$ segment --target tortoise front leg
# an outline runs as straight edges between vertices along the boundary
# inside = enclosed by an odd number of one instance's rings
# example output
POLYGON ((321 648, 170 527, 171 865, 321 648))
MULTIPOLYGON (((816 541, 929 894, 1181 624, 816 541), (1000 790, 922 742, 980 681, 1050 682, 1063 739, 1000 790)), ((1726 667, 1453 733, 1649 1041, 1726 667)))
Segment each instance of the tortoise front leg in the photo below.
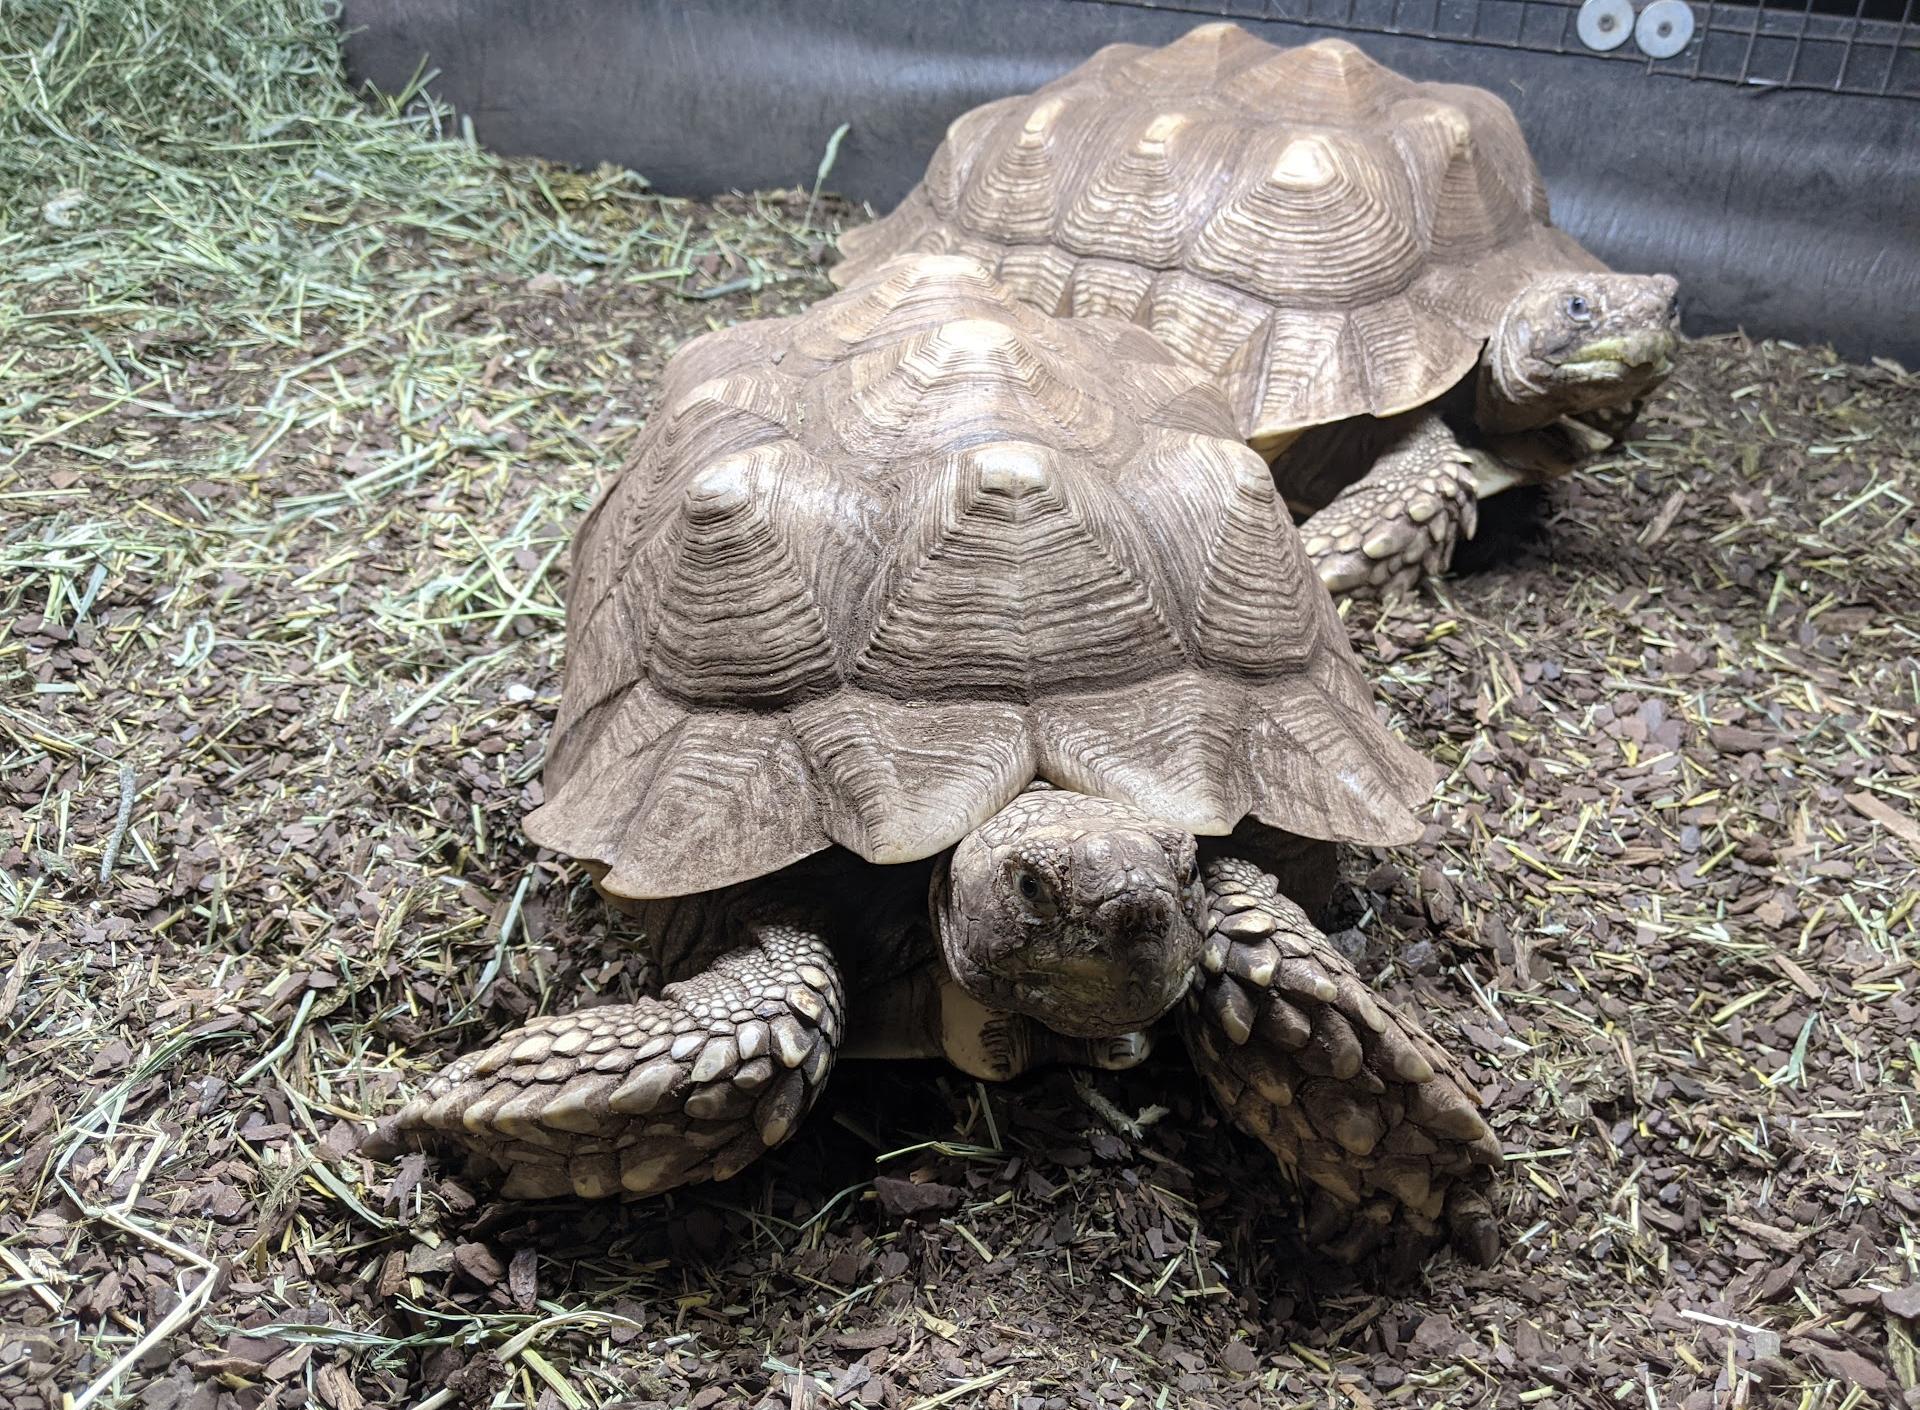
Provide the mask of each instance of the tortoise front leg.
POLYGON ((1472 537, 1477 524, 1475 461, 1438 416, 1428 415, 1415 424, 1361 476, 1305 522, 1301 529, 1307 554, 1326 587, 1334 594, 1412 589, 1422 578, 1446 571, 1459 540, 1472 537))
POLYGON ((1182 1012, 1182 1024, 1195 1064, 1236 1124, 1268 1146, 1286 1172, 1309 1183, 1308 1239, 1349 1262, 1370 1252, 1396 1228, 1431 1237, 1444 1225, 1463 1254, 1485 1264, 1497 1252, 1498 1236, 1483 1191, 1502 1151, 1459 1070, 1415 1021, 1374 998, 1362 980, 1260 868, 1242 859, 1221 856, 1204 863, 1207 907, 1202 965, 1182 1012))
POLYGON ((380 1124, 369 1153, 446 1139, 506 1171, 502 1192, 511 1197, 647 1195, 701 1180, 729 1178, 790 1135, 823 1087, 843 1028, 843 986, 834 956, 816 929, 804 924, 762 922, 749 925, 743 942, 702 973, 665 987, 658 998, 539 1018, 447 1068, 416 1098, 380 1124))

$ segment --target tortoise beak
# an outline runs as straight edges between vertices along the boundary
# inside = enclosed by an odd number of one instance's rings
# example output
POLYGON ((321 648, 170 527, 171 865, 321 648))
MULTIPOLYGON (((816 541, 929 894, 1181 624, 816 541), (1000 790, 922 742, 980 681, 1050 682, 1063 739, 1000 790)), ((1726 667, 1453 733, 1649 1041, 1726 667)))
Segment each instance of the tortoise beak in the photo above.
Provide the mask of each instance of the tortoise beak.
POLYGON ((1597 379, 1609 376, 1659 374, 1669 369, 1677 339, 1670 330, 1647 329, 1593 340, 1576 347, 1559 362, 1563 368, 1591 369, 1597 379))

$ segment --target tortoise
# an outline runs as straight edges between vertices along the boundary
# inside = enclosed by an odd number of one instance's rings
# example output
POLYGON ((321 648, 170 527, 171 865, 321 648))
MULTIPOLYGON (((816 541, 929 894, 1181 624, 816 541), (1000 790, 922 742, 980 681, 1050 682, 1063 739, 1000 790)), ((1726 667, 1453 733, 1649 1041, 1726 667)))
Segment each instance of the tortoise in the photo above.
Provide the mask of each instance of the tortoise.
POLYGON ((1669 276, 1613 273, 1551 222, 1545 187, 1510 108, 1483 88, 1406 80, 1338 38, 1282 50, 1228 23, 1205 24, 1163 48, 1115 44, 1036 92, 986 103, 951 123, 922 180, 890 215, 842 234, 834 281, 847 288, 902 251, 960 252, 984 260, 1023 298, 1056 315, 1116 315, 1142 324, 1223 384, 1247 441, 1269 458, 1288 506, 1304 518, 1308 553, 1331 590, 1402 588, 1449 564, 1457 540, 1474 532, 1477 500, 1516 485, 1544 483, 1615 440, 1668 373, 1677 341, 1677 283, 1669 276))
POLYGON ((644 1195, 733 1174, 792 1134, 840 1056, 943 1056, 978 1078, 1007 1079, 1039 1063, 1132 1066, 1171 1011, 1219 1101, 1314 1194, 1311 1231, 1356 1256, 1393 1228, 1453 1238, 1484 1259, 1495 1237, 1482 1185, 1501 1152, 1459 1070, 1415 1020, 1377 999, 1307 918, 1333 886, 1336 842, 1409 842, 1435 770, 1381 725, 1328 595, 1313 578, 1263 462, 1241 442, 1222 394, 1141 328, 1116 319, 1059 320, 1020 303, 975 260, 910 256, 804 313, 706 333, 676 353, 635 453, 579 529, 568 597, 566 682, 529 838, 586 862, 602 892, 635 910, 666 982, 656 997, 540 1018, 450 1065, 379 1129, 368 1150, 450 1139, 491 1165, 511 1197, 644 1195))

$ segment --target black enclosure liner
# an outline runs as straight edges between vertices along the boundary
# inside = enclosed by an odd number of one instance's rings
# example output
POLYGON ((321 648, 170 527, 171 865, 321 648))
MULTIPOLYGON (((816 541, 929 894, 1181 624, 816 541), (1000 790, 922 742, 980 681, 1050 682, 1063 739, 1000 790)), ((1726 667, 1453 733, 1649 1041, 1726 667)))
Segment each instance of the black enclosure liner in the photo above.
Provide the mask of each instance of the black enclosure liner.
POLYGON ((1556 221, 1616 268, 1679 274, 1690 332, 1736 328, 1920 364, 1920 23, 1911 0, 1813 0, 1784 7, 1695 3, 1696 35, 1680 54, 1656 64, 1630 44, 1600 55, 1575 37, 1575 0, 1215 0, 1156 6, 1125 0, 345 0, 349 62, 356 76, 397 92, 426 65, 434 92, 471 119, 477 137, 494 149, 590 166, 606 160, 634 169, 665 193, 694 195, 811 183, 831 132, 850 123, 828 185, 884 212, 915 182, 951 118, 982 101, 1035 88, 1113 41, 1161 44, 1210 19, 1227 18, 1286 46, 1337 32, 1411 78, 1482 84, 1512 105, 1548 180, 1556 221))

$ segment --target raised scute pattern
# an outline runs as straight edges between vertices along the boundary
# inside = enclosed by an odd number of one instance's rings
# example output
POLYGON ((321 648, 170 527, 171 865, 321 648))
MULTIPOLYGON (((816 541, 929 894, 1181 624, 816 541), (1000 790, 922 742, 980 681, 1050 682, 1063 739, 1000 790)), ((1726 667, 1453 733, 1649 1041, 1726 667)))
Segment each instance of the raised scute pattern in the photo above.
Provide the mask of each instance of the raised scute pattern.
POLYGON ((1241 436, 1267 446, 1304 427, 1356 415, 1388 415, 1430 402, 1470 370, 1497 310, 1536 273, 1602 266, 1550 223, 1545 188, 1510 108, 1481 88, 1409 81, 1337 38, 1282 50, 1223 22, 1201 26, 1161 49, 1115 44, 1033 94, 999 100, 956 119, 922 183, 886 218, 844 234, 834 281, 851 288, 899 252, 964 250, 987 263, 1023 297, 1049 313, 1113 313, 1140 321, 1227 384, 1241 436))
POLYGON ((1374 842, 1406 839, 1432 771, 1376 724, 1365 685, 1261 460, 1239 440, 1223 396, 1137 326, 1114 318, 1055 319, 1019 302, 977 262, 917 256, 797 317, 742 325, 697 339, 669 365, 656 414, 581 533, 569 607, 569 672, 540 807, 526 823, 536 841, 608 865, 607 888, 634 897, 686 894, 769 872, 835 842, 879 863, 912 860, 951 845, 1038 776, 1134 805, 1198 833, 1225 834, 1248 812, 1301 835, 1374 842))

